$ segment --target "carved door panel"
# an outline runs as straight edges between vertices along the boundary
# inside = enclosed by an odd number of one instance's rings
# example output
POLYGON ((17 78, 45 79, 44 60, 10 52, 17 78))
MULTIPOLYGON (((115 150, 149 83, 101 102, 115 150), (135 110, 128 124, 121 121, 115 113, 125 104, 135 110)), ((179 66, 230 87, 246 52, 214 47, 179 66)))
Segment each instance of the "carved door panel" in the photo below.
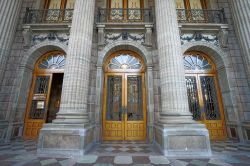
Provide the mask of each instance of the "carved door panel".
POLYGON ((50 94, 50 90, 52 79, 52 74, 41 74, 34 76, 34 78, 32 84, 32 89, 30 93, 29 100, 26 113, 24 129, 24 135, 25 139, 35 139, 38 137, 40 129, 41 129, 46 120, 47 111, 48 107, 48 103, 50 94))

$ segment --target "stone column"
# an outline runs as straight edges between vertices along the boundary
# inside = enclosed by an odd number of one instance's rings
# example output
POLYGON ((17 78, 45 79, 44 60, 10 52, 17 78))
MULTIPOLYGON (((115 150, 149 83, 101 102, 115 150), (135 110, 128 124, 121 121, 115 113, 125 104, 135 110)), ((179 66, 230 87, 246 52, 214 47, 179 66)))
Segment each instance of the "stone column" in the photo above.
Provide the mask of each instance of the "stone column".
POLYGON ((242 55, 243 53, 243 58, 245 69, 246 67, 246 71, 249 87, 250 85, 250 28, 249 30, 250 24, 250 13, 249 15, 250 7, 250 1, 248 0, 229 0, 229 4, 231 9, 231 12, 234 23, 235 31, 237 35, 238 40, 240 44, 242 55))
POLYGON ((23 0, 1 0, 0 3, 0 19, 1 17, 0 26, 0 86, 3 79, 3 74, 6 62, 8 57, 10 53, 11 48, 16 30, 20 12, 22 1, 23 0))
POLYGON ((185 82, 185 74, 184 70, 183 57, 181 49, 181 44, 176 11, 175 0, 156 0, 155 2, 157 38, 160 76, 161 89, 162 109, 158 126, 156 130, 156 141, 165 155, 168 156, 176 156, 180 155, 188 157, 194 155, 203 156, 207 156, 211 155, 210 144, 207 130, 204 125, 200 125, 193 121, 188 107, 187 90, 185 82), (193 142, 197 143, 196 146, 193 142))
POLYGON ((93 138, 94 132, 93 127, 89 122, 87 106, 88 91, 89 85, 90 60, 91 56, 94 21, 95 0, 76 0, 75 5, 68 50, 67 55, 66 67, 64 76, 62 94, 62 98, 59 112, 56 119, 52 124, 46 124, 42 129, 39 136, 38 153, 50 153, 72 155, 84 155, 86 150, 90 147, 93 142, 93 138))
POLYGON ((62 94, 62 98, 59 112, 57 115, 57 119, 52 123, 77 123, 75 124, 84 123, 88 123, 87 100, 88 96, 89 82, 90 60, 91 56, 92 44, 93 29, 94 23, 94 11, 95 1, 91 0, 77 0, 75 6, 73 19, 70 36, 65 73, 64 76, 62 94))

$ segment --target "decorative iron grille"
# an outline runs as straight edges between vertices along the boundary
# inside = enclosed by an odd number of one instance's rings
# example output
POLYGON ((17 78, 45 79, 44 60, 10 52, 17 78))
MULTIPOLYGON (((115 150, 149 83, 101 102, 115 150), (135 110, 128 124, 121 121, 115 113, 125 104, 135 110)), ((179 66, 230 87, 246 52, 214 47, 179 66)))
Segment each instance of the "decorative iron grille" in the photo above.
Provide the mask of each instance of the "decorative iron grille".
POLYGON ((223 9, 219 10, 212 10, 194 9, 188 9, 190 10, 184 9, 177 9, 177 18, 179 23, 215 23, 222 24, 226 23, 225 14, 224 16, 224 11, 223 9))
POLYGON ((125 8, 127 9, 121 8, 115 8, 109 9, 105 8, 100 8, 98 11, 97 21, 98 23, 117 22, 153 22, 153 18, 152 11, 151 9, 145 9, 125 8))
MULTIPOLYGON (((109 9, 105 8, 101 8, 98 10, 97 21, 98 23, 117 22, 153 22, 153 18, 152 9, 134 9, 126 8, 128 9, 119 8, 115 8, 109 9)), ((24 20, 24 24, 51 23, 72 23, 73 13, 74 9, 55 9, 39 10, 35 10, 27 8, 26 13, 24 20)), ((205 10, 193 9, 189 10, 185 9, 177 9, 177 14, 178 22, 183 23, 222 23, 220 24, 226 23, 225 15, 223 9, 219 10, 205 10)))
POLYGON ((74 9, 56 9, 38 10, 30 10, 28 7, 26 10, 26 14, 24 19, 24 23, 26 24, 30 24, 47 23, 70 23, 72 22, 73 14, 74 9))
POLYGON ((108 120, 117 121, 121 121, 122 119, 122 82, 122 77, 118 76, 108 76, 107 93, 106 110, 107 110, 106 115, 106 119, 108 120))

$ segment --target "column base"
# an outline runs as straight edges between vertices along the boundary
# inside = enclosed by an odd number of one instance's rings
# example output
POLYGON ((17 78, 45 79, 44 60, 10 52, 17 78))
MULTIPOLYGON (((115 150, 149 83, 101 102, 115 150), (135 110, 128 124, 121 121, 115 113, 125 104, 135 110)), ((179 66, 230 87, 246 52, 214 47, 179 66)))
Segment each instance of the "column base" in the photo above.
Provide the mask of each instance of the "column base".
POLYGON ((59 156, 57 155, 68 157, 76 156, 81 156, 85 154, 94 144, 94 126, 92 125, 80 124, 73 125, 75 124, 55 124, 51 123, 53 124, 45 124, 41 130, 40 131, 37 148, 37 154, 40 155, 59 156))
POLYGON ((206 158, 211 157, 212 154, 211 151, 209 135, 208 131, 203 124, 158 124, 155 128, 155 143, 156 145, 161 151, 165 156, 175 158, 206 158))

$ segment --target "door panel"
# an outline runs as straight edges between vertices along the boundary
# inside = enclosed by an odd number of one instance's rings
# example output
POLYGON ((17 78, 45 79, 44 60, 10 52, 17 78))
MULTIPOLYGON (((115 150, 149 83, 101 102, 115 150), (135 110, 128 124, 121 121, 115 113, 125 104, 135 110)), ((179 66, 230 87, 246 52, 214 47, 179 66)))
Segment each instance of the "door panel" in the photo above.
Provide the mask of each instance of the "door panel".
POLYGON ((129 74, 122 73, 118 74, 106 74, 105 79, 104 99, 103 122, 103 140, 144 140, 146 136, 146 130, 145 105, 144 98, 145 100, 144 93, 145 95, 144 88, 144 75, 140 74, 129 74))
POLYGON ((126 89, 125 87, 126 93, 125 99, 126 113, 126 123, 125 130, 126 128, 125 135, 125 139, 128 140, 144 140, 146 136, 146 132, 145 123, 146 119, 144 119, 145 115, 145 106, 143 102, 144 100, 144 86, 143 88, 144 82, 143 83, 144 78, 144 75, 126 74, 126 89))
POLYGON ((122 140, 124 137, 124 132, 123 134, 124 129, 123 116, 123 101, 124 99, 123 94, 124 96, 123 89, 123 76, 121 75, 107 75, 105 79, 105 83, 104 108, 104 124, 103 126, 104 130, 103 135, 104 139, 111 140, 122 140))
POLYGON ((186 76, 186 81, 188 97, 189 107, 190 112, 193 114, 193 119, 196 120, 201 120, 201 115, 200 102, 199 98, 198 93, 197 81, 196 76, 186 76))
POLYGON ((39 136, 39 132, 45 122, 47 109, 48 109, 48 104, 50 93, 50 88, 52 80, 52 75, 50 74, 42 74, 34 77, 32 85, 32 90, 29 97, 29 102, 27 108, 25 121, 24 134, 25 139, 35 139, 39 136))
POLYGON ((205 115, 207 120, 218 120, 222 119, 220 117, 219 105, 217 97, 215 85, 214 81, 214 77, 210 76, 200 76, 201 90, 202 88, 202 94, 204 105, 204 109, 205 115))
POLYGON ((210 139, 213 140, 222 140, 226 138, 226 132, 224 124, 223 110, 219 96, 218 88, 216 83, 215 76, 211 74, 186 74, 186 81, 188 97, 189 104, 189 108, 193 115, 193 119, 205 124, 207 128, 209 131, 210 139))
POLYGON ((220 111, 222 111, 222 107, 220 105, 220 101, 218 97, 219 96, 218 89, 216 84, 215 77, 211 75, 200 75, 199 80, 200 78, 200 83, 201 87, 203 100, 204 104, 204 117, 206 126, 209 131, 210 137, 211 139, 216 140, 225 139, 226 137, 226 133, 224 123, 224 117, 220 116, 224 114, 220 111))

